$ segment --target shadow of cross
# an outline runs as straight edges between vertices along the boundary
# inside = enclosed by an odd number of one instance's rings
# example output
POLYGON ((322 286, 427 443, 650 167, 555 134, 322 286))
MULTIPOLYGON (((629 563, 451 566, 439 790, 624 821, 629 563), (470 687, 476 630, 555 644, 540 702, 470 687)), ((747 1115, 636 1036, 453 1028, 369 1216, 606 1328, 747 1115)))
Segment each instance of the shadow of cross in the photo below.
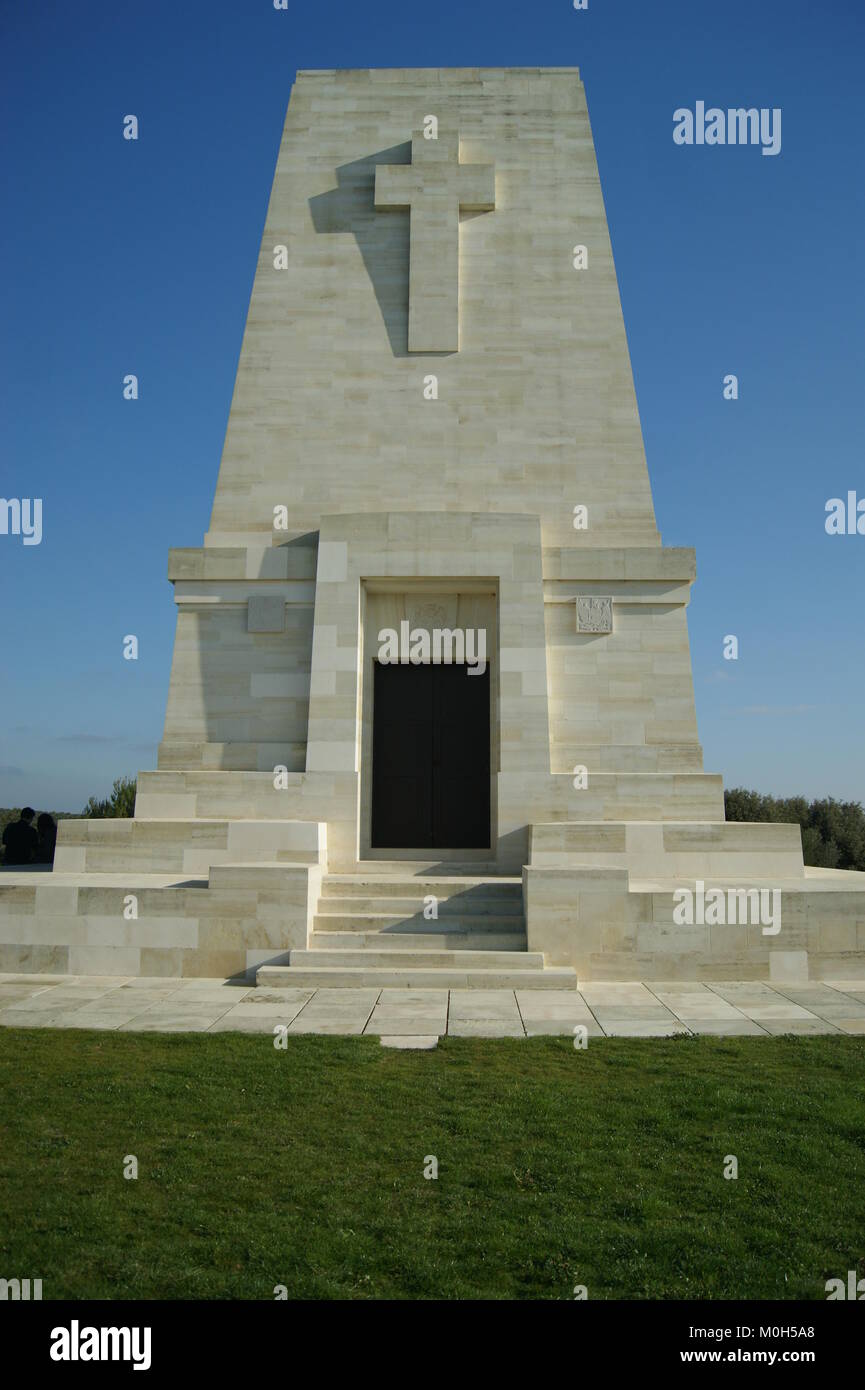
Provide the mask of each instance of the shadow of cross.
POLYGON ((460 164, 458 132, 439 129, 437 138, 426 138, 420 131, 412 134, 412 164, 376 165, 374 206, 378 210, 410 210, 408 353, 458 352, 459 344, 459 223, 461 211, 492 211, 495 206, 495 166, 491 164, 460 164))
POLYGON ((321 235, 353 234, 374 291, 394 356, 407 356, 407 332, 409 237, 408 218, 382 217, 374 209, 375 169, 380 164, 408 164, 411 154, 411 144, 407 141, 336 167, 337 187, 309 198, 308 203, 315 231, 321 235))

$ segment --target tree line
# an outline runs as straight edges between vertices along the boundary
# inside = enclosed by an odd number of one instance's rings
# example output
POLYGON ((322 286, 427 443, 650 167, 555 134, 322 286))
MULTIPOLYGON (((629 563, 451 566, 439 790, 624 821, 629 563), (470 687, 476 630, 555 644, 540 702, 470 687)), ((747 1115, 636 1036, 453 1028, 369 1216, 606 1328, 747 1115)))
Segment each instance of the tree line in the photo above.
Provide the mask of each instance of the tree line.
POLYGON ((750 821, 798 823, 801 828, 804 861, 809 866, 865 871, 865 810, 860 802, 837 800, 831 797, 807 801, 804 796, 777 798, 741 788, 725 791, 725 812, 727 821, 750 821))
MULTIPOLYGON (((810 866, 865 871, 865 810, 860 802, 837 800, 831 797, 807 801, 804 796, 779 798, 742 788, 733 788, 725 792, 725 814, 728 821, 799 823, 801 829, 804 860, 810 866)), ((75 817, 94 818, 132 817, 134 809, 137 779, 124 777, 115 780, 111 793, 105 798, 90 797, 82 812, 50 812, 56 819, 75 817)), ((0 832, 20 814, 20 808, 0 808, 0 832)))

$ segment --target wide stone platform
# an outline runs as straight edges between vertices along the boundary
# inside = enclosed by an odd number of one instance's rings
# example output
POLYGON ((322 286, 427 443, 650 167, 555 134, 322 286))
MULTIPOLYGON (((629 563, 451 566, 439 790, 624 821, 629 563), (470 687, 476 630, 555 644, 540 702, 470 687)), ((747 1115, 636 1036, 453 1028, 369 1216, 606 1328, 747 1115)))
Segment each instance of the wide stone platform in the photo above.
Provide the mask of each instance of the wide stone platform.
POLYGON ((722 778, 702 767, 686 614, 697 563, 693 549, 663 546, 653 505, 617 281, 583 85, 574 67, 299 71, 286 114, 209 525, 201 544, 169 553, 178 624, 158 767, 139 772, 134 818, 60 821, 54 873, 0 872, 0 972, 190 982, 230 978, 303 997, 291 1027, 337 997, 361 1029, 384 1002, 425 992, 450 1006, 465 993, 510 1001, 496 1022, 507 1029, 529 994, 542 1010, 609 981, 697 982, 700 1001, 728 979, 821 990, 820 982, 865 980, 865 874, 806 869, 798 825, 726 824, 722 778), (412 648, 393 661, 388 634, 400 632, 412 648))
POLYGON ((328 872, 325 825, 286 820, 279 833, 284 848, 276 848, 270 822, 187 822, 182 867, 171 836, 180 822, 136 821, 62 822, 55 871, 0 869, 0 969, 13 973, 202 978, 243 977, 248 983, 309 988, 464 988, 556 990, 591 981, 750 979, 784 983, 865 977, 865 874, 805 867, 798 825, 709 822, 564 822, 532 825, 521 878, 492 862, 448 863, 376 860, 347 865, 351 872, 328 872), (780 928, 767 932, 757 920, 677 923, 676 902, 683 887, 695 894, 701 884, 705 892, 777 894, 780 928), (147 848, 147 862, 114 850, 117 840, 147 848), (99 867, 66 865, 83 847, 98 856, 99 867))
POLYGON ((755 981, 702 982, 597 982, 576 990, 533 991, 529 990, 254 988, 219 979, 110 978, 0 974, 0 1026, 45 1027, 139 1032, 251 1032, 272 1035, 282 1025, 290 1034, 372 1035, 389 1038, 566 1036, 582 1025, 589 1036, 665 1037, 680 1034, 750 1035, 809 1034, 865 1035, 865 979, 771 986, 755 981))

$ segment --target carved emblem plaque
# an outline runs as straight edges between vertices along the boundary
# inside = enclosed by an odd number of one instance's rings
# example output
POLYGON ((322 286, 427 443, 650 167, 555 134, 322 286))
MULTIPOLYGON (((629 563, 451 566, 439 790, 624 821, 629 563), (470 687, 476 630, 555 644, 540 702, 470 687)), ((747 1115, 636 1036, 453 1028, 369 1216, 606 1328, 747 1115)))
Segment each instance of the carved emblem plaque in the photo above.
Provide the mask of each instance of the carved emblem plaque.
POLYGON ((612 596, 577 596, 577 633, 612 633, 612 596))

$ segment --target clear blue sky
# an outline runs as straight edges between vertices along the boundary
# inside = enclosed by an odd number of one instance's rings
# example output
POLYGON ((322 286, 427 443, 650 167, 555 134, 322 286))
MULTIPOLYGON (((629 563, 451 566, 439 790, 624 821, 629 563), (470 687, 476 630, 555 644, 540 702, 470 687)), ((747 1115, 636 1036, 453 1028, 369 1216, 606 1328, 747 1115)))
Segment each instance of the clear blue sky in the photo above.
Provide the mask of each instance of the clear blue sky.
POLYGON ((296 67, 578 65, 584 78, 613 242, 660 530, 667 545, 696 545, 699 574, 689 614, 696 696, 706 769, 767 792, 865 798, 862 589, 865 537, 828 538, 823 528, 826 499, 865 489, 865 191, 861 76, 865 42, 865 3, 851 0, 592 0, 582 13, 568 0, 437 0, 434 6, 391 0, 274 6, 271 0, 148 0, 147 4, 3 0, 0 21, 3 218, 0 222, 0 496, 44 498, 43 544, 0 535, 0 804, 79 810, 90 793, 105 794, 115 776, 156 765, 174 634, 174 607, 165 574, 168 547, 200 545, 208 522, 244 322, 286 104, 296 67), (752 148, 674 146, 672 111, 695 105, 782 107, 782 153, 773 159, 752 148), (137 145, 121 139, 121 118, 132 111, 142 122, 137 145), (140 375, 140 401, 121 400, 124 373, 140 375), (725 633, 740 638, 738 663, 720 658, 725 633), (722 400, 724 373, 739 375, 740 400, 722 400), (139 662, 121 659, 125 633, 140 637, 139 662))

